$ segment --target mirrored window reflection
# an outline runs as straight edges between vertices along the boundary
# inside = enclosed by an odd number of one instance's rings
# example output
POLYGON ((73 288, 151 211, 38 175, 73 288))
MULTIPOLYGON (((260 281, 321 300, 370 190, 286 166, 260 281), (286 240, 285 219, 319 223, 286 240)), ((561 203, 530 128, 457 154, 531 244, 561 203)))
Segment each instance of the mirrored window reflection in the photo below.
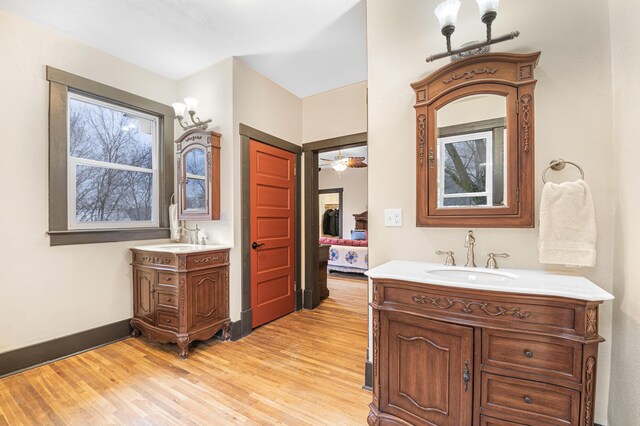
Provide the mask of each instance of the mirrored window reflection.
POLYGON ((446 105, 437 112, 438 134, 437 156, 438 162, 438 207, 500 207, 508 205, 505 198, 506 178, 505 162, 506 158, 506 100, 504 96, 492 95, 474 95, 459 99, 446 105))
POLYGON ((193 148, 186 153, 184 157, 185 167, 185 182, 186 210, 205 210, 207 201, 206 196, 207 191, 206 184, 206 153, 204 149, 198 148, 193 148))

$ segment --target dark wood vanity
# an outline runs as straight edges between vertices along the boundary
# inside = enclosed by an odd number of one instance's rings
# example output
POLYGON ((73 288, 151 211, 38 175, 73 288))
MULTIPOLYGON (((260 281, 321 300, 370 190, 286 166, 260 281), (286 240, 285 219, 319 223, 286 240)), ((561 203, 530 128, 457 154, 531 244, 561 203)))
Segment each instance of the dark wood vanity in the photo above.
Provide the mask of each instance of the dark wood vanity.
POLYGON ((196 340, 207 340, 222 329, 222 340, 230 338, 229 297, 229 249, 224 249, 181 253, 139 248, 132 248, 134 318, 130 321, 135 338, 141 333, 153 341, 164 343, 177 343, 183 358, 187 357, 189 344, 196 340))
POLYGON ((595 388, 598 344, 604 340, 598 335, 598 305, 603 302, 558 297, 475 290, 387 279, 373 279, 373 399, 368 420, 370 425, 550 425, 592 425, 594 420, 595 388))

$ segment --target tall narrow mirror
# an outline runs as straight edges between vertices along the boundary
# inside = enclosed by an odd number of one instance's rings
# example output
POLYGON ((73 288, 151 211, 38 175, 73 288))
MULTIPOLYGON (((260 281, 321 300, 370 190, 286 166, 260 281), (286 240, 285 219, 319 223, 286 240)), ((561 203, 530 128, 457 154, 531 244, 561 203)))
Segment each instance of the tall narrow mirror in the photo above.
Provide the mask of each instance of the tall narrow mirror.
POLYGON ((178 193, 178 215, 180 220, 203 220, 220 219, 220 135, 214 132, 204 132, 197 129, 186 133, 176 141, 178 193))

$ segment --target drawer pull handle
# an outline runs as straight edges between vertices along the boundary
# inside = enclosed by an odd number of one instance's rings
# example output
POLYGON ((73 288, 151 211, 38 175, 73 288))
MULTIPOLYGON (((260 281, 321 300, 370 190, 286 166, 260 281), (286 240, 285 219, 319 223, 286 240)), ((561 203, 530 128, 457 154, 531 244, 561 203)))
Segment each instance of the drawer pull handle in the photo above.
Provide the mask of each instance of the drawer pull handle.
POLYGON ((528 404, 530 404, 534 401, 533 400, 531 397, 527 396, 524 397, 524 402, 528 404))
POLYGON ((166 322, 169 323, 172 321, 169 319, 167 319, 166 322))
POLYGON ((532 351, 527 349, 528 350, 524 350, 524 352, 525 356, 529 358, 533 358, 534 355, 532 351))
POLYGON ((464 391, 467 393, 470 379, 469 361, 465 360, 465 365, 463 375, 464 387, 464 391))
POLYGON ((169 298, 168 297, 167 302, 171 302, 172 300, 173 299, 169 298))

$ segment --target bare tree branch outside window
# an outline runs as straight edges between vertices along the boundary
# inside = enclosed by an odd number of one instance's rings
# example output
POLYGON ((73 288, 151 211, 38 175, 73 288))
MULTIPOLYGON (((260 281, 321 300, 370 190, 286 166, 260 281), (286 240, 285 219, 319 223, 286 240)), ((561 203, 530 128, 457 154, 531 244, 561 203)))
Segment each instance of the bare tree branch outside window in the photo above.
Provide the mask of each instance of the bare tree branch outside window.
POLYGON ((96 222, 136 222, 151 221, 153 216, 154 176, 153 161, 155 138, 155 122, 144 117, 74 98, 69 99, 69 128, 70 156, 75 161, 75 187, 76 191, 75 214, 77 223, 96 222))

